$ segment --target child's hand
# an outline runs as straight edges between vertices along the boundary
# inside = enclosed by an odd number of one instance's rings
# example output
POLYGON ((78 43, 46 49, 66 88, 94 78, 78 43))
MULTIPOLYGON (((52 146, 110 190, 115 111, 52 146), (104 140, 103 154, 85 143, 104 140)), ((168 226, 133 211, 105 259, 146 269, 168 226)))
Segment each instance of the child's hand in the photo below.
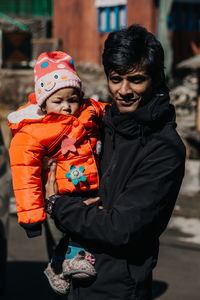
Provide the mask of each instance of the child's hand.
POLYGON ((58 192, 58 188, 56 180, 56 168, 57 166, 55 161, 53 161, 49 160, 48 165, 48 166, 50 170, 50 175, 45 186, 46 195, 45 196, 46 199, 53 195, 57 194, 58 192))
MULTIPOLYGON (((96 197, 94 198, 90 198, 84 201, 83 202, 87 205, 89 206, 90 205, 99 201, 100 199, 100 197, 96 197)), ((98 206, 99 209, 103 209, 103 206, 98 206)))

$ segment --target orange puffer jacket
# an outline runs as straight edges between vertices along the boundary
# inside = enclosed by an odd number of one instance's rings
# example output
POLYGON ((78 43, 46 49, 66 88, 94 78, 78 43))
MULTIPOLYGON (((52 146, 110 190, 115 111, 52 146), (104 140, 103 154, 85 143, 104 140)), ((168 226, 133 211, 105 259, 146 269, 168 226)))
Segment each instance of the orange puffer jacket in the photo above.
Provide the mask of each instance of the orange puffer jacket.
POLYGON ((47 218, 44 209, 43 186, 41 177, 42 169, 42 158, 46 156, 57 159, 57 166, 56 177, 60 194, 70 192, 78 192, 98 189, 99 185, 98 169, 96 158, 98 153, 97 148, 99 136, 99 128, 103 115, 105 104, 97 102, 91 99, 84 99, 80 110, 74 115, 66 115, 55 113, 49 113, 44 116, 38 106, 30 103, 22 107, 8 116, 8 124, 11 129, 14 136, 12 140, 9 152, 15 197, 17 206, 18 222, 23 224, 27 224, 41 222, 47 218))

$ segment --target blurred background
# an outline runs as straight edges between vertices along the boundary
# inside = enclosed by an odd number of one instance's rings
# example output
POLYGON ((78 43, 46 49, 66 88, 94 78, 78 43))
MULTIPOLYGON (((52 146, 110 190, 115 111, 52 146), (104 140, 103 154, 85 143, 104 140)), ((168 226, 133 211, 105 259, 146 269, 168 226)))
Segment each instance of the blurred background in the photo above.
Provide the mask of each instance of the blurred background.
POLYGON ((43 268, 48 260, 44 236, 31 240, 27 239, 24 232, 17 224, 15 204, 15 200, 13 196, 9 166, 8 151, 11 138, 11 133, 7 126, 7 114, 27 102, 29 93, 34 92, 33 77, 33 67, 36 59, 41 52, 46 51, 62 50, 71 54, 75 62, 76 69, 83 82, 83 89, 87 97, 106 102, 110 99, 105 76, 101 63, 101 58, 104 42, 109 32, 123 28, 135 23, 142 25, 154 34, 162 43, 165 53, 165 70, 170 90, 171 101, 176 107, 178 131, 187 147, 186 174, 172 219, 167 230, 161 239, 161 248, 159 262, 155 272, 154 287, 153 291, 154 299, 173 300, 199 299, 200 281, 199 277, 200 265, 200 138, 200 0, 25 0, 0 0, 0 176, 0 291, 2 299, 26 299, 28 294, 30 299, 37 297, 39 299, 55 299, 56 297, 50 289, 42 273, 43 268))

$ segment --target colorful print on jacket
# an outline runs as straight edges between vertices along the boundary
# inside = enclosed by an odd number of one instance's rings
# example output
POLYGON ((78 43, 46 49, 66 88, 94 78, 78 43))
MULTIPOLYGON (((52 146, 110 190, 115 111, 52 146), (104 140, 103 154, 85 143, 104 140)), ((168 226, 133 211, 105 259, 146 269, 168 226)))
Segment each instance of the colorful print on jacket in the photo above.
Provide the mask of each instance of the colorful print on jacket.
MULTIPOLYGON (((57 165, 56 178, 58 185, 58 190, 60 194, 85 191, 98 189, 99 185, 98 167, 97 164, 98 157, 96 153, 96 145, 99 138, 99 128, 103 115, 105 104, 97 102, 91 99, 84 99, 80 110, 74 115, 67 115, 55 113, 49 113, 45 115, 41 115, 40 109, 37 105, 29 103, 9 115, 9 126, 12 130, 14 136, 9 150, 14 192, 17 206, 18 222, 26 224, 40 222, 46 219, 44 208, 43 186, 41 177, 42 171, 42 158, 46 156, 57 159, 57 165), (66 176, 74 167, 82 171, 82 175, 78 178, 66 176)), ((45 174, 47 179, 49 174, 45 174)))

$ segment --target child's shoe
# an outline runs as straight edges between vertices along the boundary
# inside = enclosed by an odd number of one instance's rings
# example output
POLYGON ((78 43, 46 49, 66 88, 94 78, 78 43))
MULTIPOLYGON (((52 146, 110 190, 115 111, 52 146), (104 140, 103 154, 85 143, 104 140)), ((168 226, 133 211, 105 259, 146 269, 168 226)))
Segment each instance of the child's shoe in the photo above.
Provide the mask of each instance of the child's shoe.
POLYGON ((64 278, 62 271, 62 264, 60 263, 49 263, 47 267, 44 271, 44 273, 46 276, 48 280, 50 285, 55 292, 59 294, 68 294, 70 290, 71 280, 67 278, 64 278))
POLYGON ((93 255, 90 253, 86 251, 79 251, 74 258, 69 259, 65 259, 63 262, 62 268, 63 270, 63 274, 65 278, 71 277, 74 279, 80 279, 78 280, 90 279, 94 278, 96 275, 96 271, 93 265, 95 263, 95 259, 93 255))

